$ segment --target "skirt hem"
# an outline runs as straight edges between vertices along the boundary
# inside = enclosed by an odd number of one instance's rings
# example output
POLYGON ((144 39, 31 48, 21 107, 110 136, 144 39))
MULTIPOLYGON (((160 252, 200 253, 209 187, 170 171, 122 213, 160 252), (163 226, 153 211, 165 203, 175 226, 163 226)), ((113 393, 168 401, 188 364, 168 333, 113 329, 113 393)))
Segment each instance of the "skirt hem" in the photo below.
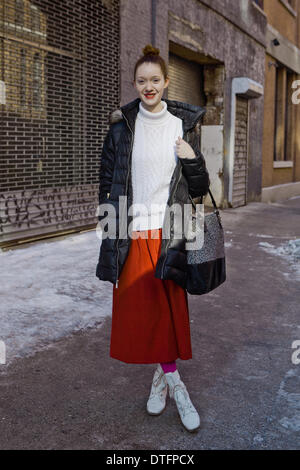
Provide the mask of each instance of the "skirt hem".
POLYGON ((192 356, 185 357, 181 356, 177 356, 176 358, 169 359, 171 358, 164 359, 150 360, 132 360, 126 359, 128 360, 123 359, 110 355, 111 358, 114 359, 118 360, 127 364, 155 364, 159 363, 172 362, 178 360, 178 359, 183 360, 188 360, 192 359, 192 356))

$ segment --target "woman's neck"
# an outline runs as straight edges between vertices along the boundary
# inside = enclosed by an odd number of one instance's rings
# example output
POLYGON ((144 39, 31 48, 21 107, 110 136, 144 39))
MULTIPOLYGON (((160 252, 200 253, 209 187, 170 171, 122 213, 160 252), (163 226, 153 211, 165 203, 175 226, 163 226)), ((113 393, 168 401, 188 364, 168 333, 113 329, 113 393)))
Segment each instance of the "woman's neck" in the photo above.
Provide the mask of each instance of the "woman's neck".
POLYGON ((142 102, 139 103, 139 114, 141 119, 147 122, 155 124, 155 123, 159 124, 165 121, 168 117, 167 108, 167 104, 165 101, 161 101, 162 106, 161 110, 157 112, 153 112, 149 111, 144 107, 142 102))
POLYGON ((163 110, 164 109, 164 105, 162 100, 154 106, 155 107, 145 104, 141 99, 141 101, 143 108, 150 112, 155 113, 157 113, 163 110))

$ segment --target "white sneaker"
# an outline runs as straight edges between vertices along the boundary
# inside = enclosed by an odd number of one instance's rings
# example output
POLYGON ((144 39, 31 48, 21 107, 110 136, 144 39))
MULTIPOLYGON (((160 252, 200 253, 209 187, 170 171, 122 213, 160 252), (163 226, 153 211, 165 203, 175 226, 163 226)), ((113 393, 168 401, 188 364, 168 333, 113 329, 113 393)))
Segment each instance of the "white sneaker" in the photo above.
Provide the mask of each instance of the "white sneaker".
POLYGON ((166 406, 166 403, 168 387, 166 379, 163 371, 159 363, 154 374, 150 395, 147 404, 147 412, 151 415, 160 415, 164 410, 166 406))
POLYGON ((165 374, 165 377, 169 386, 170 397, 174 398, 182 423, 187 430, 191 432, 196 431, 200 426, 200 419, 199 415, 191 401, 190 397, 185 385, 181 380, 177 369, 175 372, 170 372, 165 374))

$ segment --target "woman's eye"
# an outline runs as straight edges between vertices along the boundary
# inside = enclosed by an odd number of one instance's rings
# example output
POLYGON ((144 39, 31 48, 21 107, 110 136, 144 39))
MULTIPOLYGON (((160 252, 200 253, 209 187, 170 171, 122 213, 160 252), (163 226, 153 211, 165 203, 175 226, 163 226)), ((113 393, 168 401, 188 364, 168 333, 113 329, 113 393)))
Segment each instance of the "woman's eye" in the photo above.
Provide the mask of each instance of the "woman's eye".
MULTIPOLYGON (((160 81, 160 79, 154 79, 154 83, 155 81, 156 83, 160 81)), ((143 81, 138 81, 138 84, 142 84, 145 82, 143 81)))

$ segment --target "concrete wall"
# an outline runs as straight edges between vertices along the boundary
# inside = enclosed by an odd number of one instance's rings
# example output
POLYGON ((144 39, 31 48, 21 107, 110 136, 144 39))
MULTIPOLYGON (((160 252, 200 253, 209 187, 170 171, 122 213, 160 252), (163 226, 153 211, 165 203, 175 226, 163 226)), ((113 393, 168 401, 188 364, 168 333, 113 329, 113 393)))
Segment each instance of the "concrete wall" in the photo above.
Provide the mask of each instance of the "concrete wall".
MULTIPOLYGON (((226 208, 229 175, 227 161, 231 121, 231 82, 233 77, 247 77, 264 86, 265 57, 265 45, 264 41, 266 24, 265 15, 250 1, 233 2, 229 0, 213 0, 207 1, 157 0, 156 29, 156 46, 160 48, 161 55, 168 61, 169 39, 186 51, 186 56, 192 53, 202 62, 210 61, 224 66, 225 74, 223 96, 223 121, 214 124, 224 126, 223 146, 224 166, 223 173, 224 197, 223 204, 226 208)), ((136 61, 142 53, 142 49, 146 43, 151 42, 151 0, 121 0, 121 105, 135 98, 136 94, 131 82, 133 78, 133 69, 136 61)), ((260 200, 261 190, 261 157, 262 137, 263 97, 251 101, 250 122, 250 134, 251 142, 249 159, 251 163, 249 170, 248 200, 260 200)))
MULTIPOLYGON (((282 116, 276 131, 275 119, 276 68, 280 67, 293 72, 293 80, 298 88, 296 81, 300 79, 300 19, 300 1, 294 0, 295 10, 291 8, 286 0, 264 0, 264 7, 268 22, 266 34, 265 84, 263 134, 262 169, 262 185, 265 190, 262 195, 265 202, 269 196, 272 202, 278 193, 282 199, 284 194, 296 194, 299 187, 295 182, 300 181, 300 104, 294 104, 289 96, 290 110, 290 125, 287 138, 288 146, 287 150, 280 153, 280 158, 285 161, 274 162, 274 142, 276 138, 280 146, 284 138, 285 118, 282 116), (279 45, 275 46, 271 43, 274 38, 278 39, 279 45), (282 185, 278 188, 276 192, 276 185, 282 185), (290 190, 286 185, 291 184, 290 190)), ((279 106, 285 107, 285 86, 284 82, 280 92, 280 99, 279 106)), ((294 93, 290 88, 291 84, 288 84, 289 94, 294 93)))
POLYGON ((268 23, 276 28, 284 37, 291 42, 299 45, 299 36, 297 39, 297 22, 295 20, 297 13, 289 4, 287 0, 264 0, 264 10, 266 14, 268 19, 268 23))

